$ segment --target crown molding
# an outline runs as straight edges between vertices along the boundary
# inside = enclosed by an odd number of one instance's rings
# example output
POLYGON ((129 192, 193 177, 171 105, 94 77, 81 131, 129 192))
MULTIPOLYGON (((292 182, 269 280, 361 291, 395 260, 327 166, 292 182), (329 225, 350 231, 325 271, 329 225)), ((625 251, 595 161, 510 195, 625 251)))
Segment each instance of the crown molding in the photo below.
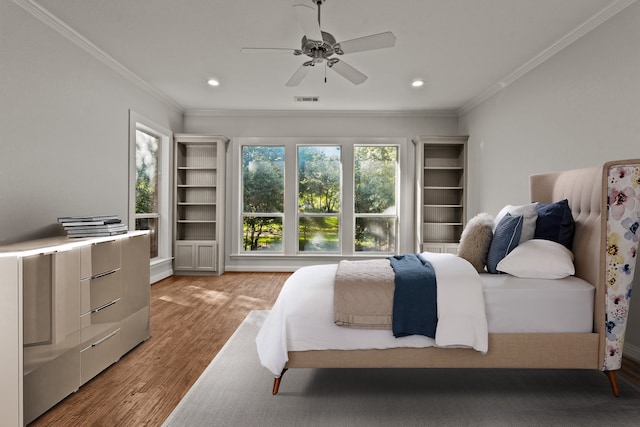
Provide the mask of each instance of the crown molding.
POLYGON ((459 116, 464 115, 514 82, 556 54, 596 28, 609 19, 638 0, 617 0, 606 7, 573 30, 566 34, 559 40, 535 56, 523 65, 508 75, 485 91, 462 106, 457 112, 459 116))
POLYGON ((173 108, 180 113, 184 113, 184 107, 134 73, 97 46, 91 42, 39 4, 34 0, 12 0, 18 5, 60 34, 127 79, 148 93, 173 108))
POLYGON ((459 113, 455 110, 392 110, 388 111, 382 110, 239 110, 199 109, 187 109, 183 112, 185 117, 229 117, 233 116, 246 117, 255 117, 259 116, 270 117, 280 116, 309 117, 418 117, 422 118, 439 117, 457 117, 459 113))

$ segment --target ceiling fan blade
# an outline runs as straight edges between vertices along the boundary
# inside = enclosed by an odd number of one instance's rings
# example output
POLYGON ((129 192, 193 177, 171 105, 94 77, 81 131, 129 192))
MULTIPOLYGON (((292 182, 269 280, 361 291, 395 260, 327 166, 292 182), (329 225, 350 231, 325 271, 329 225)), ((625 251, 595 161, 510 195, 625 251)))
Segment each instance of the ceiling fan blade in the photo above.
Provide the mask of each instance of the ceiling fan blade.
POLYGON ((241 48, 241 53, 257 53, 261 54, 263 53, 270 54, 274 53, 278 54, 282 53, 289 54, 295 53, 296 49, 282 48, 241 48))
POLYGON ((307 74, 309 70, 309 66, 301 65, 297 70, 292 76, 286 84, 286 86, 291 87, 298 86, 307 74))
POLYGON ((342 60, 338 60, 329 67, 345 78, 351 82, 356 85, 360 84, 367 80, 367 76, 363 74, 351 66, 346 63, 342 60))
POLYGON ((293 7, 298 20, 299 21, 304 33, 308 40, 321 41, 323 40, 317 15, 316 9, 310 6, 302 4, 295 4, 293 7))
POLYGON ((392 32, 386 32, 377 34, 344 41, 337 44, 342 53, 351 53, 377 49, 392 47, 395 45, 396 38, 392 32))

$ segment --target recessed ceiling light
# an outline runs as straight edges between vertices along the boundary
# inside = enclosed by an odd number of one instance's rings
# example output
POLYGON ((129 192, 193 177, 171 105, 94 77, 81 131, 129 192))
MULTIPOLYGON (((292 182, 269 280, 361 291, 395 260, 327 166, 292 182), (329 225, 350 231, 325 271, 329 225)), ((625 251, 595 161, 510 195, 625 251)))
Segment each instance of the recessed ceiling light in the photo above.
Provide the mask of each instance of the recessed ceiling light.
POLYGON ((420 87, 424 85, 424 81, 420 79, 416 79, 411 83, 413 87, 420 87))
POLYGON ((212 78, 207 80, 207 84, 209 84, 211 86, 219 86, 220 84, 220 82, 216 79, 215 79, 212 78))

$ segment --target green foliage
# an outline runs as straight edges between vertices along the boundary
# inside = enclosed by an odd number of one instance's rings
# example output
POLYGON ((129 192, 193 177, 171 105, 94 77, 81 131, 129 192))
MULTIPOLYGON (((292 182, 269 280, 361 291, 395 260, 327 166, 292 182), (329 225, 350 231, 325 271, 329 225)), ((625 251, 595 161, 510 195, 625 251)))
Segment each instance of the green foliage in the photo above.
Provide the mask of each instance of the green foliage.
POLYGON ((278 146, 245 146, 242 151, 243 165, 243 212, 250 212, 261 213, 283 212, 284 204, 284 147, 278 146))
MULTIPOLYGON (((282 213, 284 209, 284 146, 245 146, 242 151, 243 173, 243 212, 248 213, 282 213)), ((282 220, 278 218, 257 215, 245 217, 244 224, 243 246, 245 251, 253 251, 272 247, 271 243, 275 240, 281 243, 282 235, 282 220)))
MULTIPOLYGON (((341 209, 341 146, 300 146, 298 150, 298 211, 303 214, 322 214, 318 216, 301 216, 299 222, 299 251, 339 251, 339 213, 341 209)), ((398 149, 393 146, 355 146, 354 151, 355 214, 388 214, 388 216, 375 218, 357 217, 355 225, 355 250, 393 251, 395 247, 396 219, 396 197, 398 162, 398 149)), ((284 212, 284 173, 285 149, 281 146, 245 146, 242 150, 243 178, 243 246, 245 251, 268 250, 281 250, 283 225, 281 216, 272 216, 284 212)))
POLYGON ((336 216, 323 216, 321 217, 304 217, 299 219, 299 251, 303 251, 308 252, 312 251, 335 252, 339 250, 339 218, 336 216))
POLYGON ((280 250, 282 242, 282 222, 281 218, 267 217, 244 217, 243 251, 270 250, 280 250))
POLYGON ((137 129, 136 134, 136 198, 135 213, 153 213, 157 212, 157 183, 158 177, 157 173, 158 153, 158 138, 137 129))
MULTIPOLYGON (((392 146, 356 146, 354 153, 354 182, 355 186, 354 205, 356 214, 378 214, 385 213, 391 215, 396 215, 396 200, 397 148, 392 146)), ((391 218, 357 218, 355 226, 355 251, 375 250, 380 251, 393 251, 395 243, 395 221, 391 218)))
POLYGON ((136 198, 135 213, 152 213, 157 212, 156 207, 156 191, 155 184, 145 172, 146 165, 143 164, 143 166, 137 170, 136 191, 136 198))
POLYGON ((397 164, 397 148, 390 146, 356 146, 354 156, 355 192, 354 197, 355 213, 382 213, 391 208, 395 209, 396 178, 397 164))
POLYGON ((304 146, 298 148, 298 204, 300 212, 317 213, 335 213, 340 211, 340 190, 341 176, 340 147, 312 146, 304 146))

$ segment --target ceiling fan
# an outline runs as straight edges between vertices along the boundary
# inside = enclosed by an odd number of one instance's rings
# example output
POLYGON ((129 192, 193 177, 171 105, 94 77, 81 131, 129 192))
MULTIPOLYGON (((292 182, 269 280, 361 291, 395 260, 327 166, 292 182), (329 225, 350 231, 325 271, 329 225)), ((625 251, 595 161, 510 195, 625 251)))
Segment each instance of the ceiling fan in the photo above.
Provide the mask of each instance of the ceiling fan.
POLYGON ((303 63, 285 85, 290 87, 299 85, 308 72, 309 68, 322 63, 356 85, 363 83, 368 77, 337 57, 333 57, 334 54, 338 55, 390 47, 394 47, 396 39, 392 32, 385 32, 340 42, 336 42, 335 37, 331 34, 321 30, 321 6, 326 0, 312 0, 317 6, 317 18, 315 8, 304 4, 293 4, 294 11, 305 35, 301 38, 301 49, 264 48, 244 48, 240 51, 247 53, 269 53, 273 52, 290 53, 297 55, 305 55, 312 58, 303 63))

